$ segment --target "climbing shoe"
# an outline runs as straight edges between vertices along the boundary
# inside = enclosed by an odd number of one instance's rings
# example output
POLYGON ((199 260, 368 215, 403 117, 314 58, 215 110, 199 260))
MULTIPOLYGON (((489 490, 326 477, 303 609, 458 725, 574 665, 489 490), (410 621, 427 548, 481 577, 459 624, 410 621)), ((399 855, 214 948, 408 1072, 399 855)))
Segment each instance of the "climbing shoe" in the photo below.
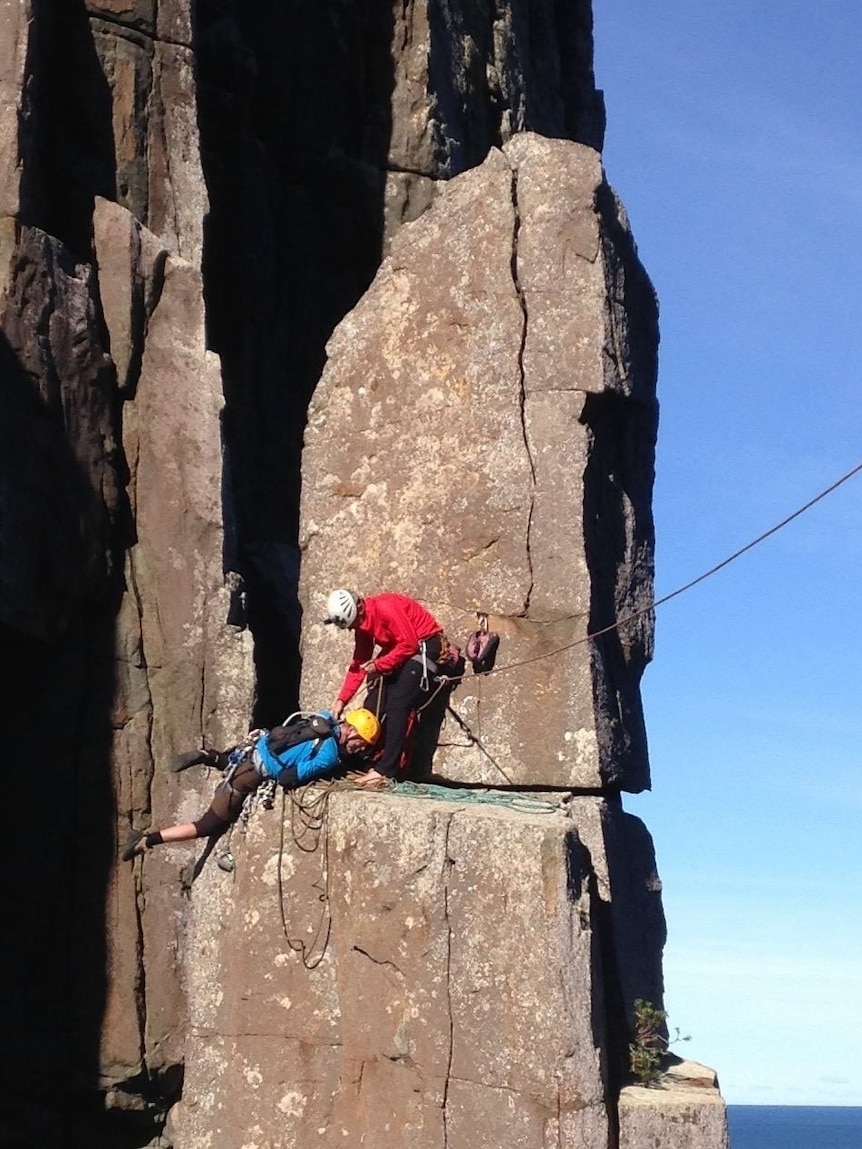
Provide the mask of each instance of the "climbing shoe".
POLYGON ((132 861, 136 855, 140 854, 146 851, 146 832, 132 829, 127 839, 126 844, 121 857, 124 862, 132 861))
POLYGON ((220 755, 214 750, 197 749, 182 753, 176 758, 171 767, 171 772, 178 773, 196 765, 204 765, 215 768, 221 768, 220 755))

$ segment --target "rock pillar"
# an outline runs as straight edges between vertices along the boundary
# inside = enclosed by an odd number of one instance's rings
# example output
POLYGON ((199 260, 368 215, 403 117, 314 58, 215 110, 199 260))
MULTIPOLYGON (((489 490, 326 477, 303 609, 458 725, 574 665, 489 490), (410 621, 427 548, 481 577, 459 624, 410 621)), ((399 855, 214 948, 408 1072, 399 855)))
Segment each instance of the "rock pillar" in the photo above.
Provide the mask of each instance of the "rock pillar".
POLYGON ((652 491, 656 411, 656 305, 621 209, 604 180, 599 156, 586 146, 524 134, 445 187, 426 216, 400 230, 373 285, 332 336, 326 369, 311 404, 306 438, 302 509, 303 703, 315 707, 333 698, 352 648, 349 637, 321 625, 325 593, 335 585, 367 593, 401 589, 426 603, 456 643, 464 641, 481 611, 503 639, 495 675, 460 681, 439 734, 434 771, 460 781, 642 790, 650 784, 638 680, 652 650, 652 491), (594 642, 586 636, 620 623, 594 642))

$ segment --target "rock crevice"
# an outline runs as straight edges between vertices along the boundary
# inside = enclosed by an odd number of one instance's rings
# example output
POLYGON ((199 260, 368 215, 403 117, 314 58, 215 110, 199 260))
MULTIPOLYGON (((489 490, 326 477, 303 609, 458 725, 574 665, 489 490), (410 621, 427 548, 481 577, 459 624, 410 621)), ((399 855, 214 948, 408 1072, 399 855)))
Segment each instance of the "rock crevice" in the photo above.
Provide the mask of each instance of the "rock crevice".
POLYGON ((530 506, 527 517, 525 540, 526 559, 529 571, 529 583, 521 612, 522 617, 529 616, 533 580, 530 547, 530 535, 532 524, 536 473, 530 446, 526 418, 526 388, 524 370, 524 351, 527 342, 528 326, 527 302, 518 277, 518 240, 520 224, 517 189, 517 173, 513 171, 512 182, 512 200, 514 220, 512 240, 512 255, 511 266, 516 295, 522 311, 522 336, 517 358, 520 381, 519 396, 523 442, 532 477, 530 506))

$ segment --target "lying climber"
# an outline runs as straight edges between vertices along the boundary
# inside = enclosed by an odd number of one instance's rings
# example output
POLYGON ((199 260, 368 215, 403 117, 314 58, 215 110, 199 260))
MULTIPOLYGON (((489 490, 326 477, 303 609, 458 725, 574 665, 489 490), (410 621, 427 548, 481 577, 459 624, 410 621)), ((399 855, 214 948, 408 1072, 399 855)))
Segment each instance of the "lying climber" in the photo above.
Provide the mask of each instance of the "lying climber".
POLYGON ((419 602, 403 594, 387 593, 364 597, 351 590, 337 589, 328 594, 326 623, 356 632, 353 656, 332 711, 337 718, 365 680, 370 687, 364 705, 374 712, 383 714, 383 746, 381 754, 361 780, 365 785, 376 785, 396 775, 404 749, 412 713, 435 688, 434 679, 438 671, 437 663, 446 656, 448 645, 441 625, 419 602), (381 648, 375 657, 375 644, 381 648))
POLYGON ((225 770, 225 776, 217 788, 210 807, 198 821, 149 831, 131 830, 122 857, 122 861, 132 861, 135 856, 161 844, 218 836, 240 817, 245 800, 268 779, 289 790, 336 772, 339 768, 352 763, 359 764, 380 739, 380 723, 371 711, 359 708, 348 712, 340 722, 328 710, 309 716, 296 716, 267 732, 257 731, 242 746, 230 752, 195 750, 180 755, 173 765, 172 772, 180 772, 197 763, 225 770))

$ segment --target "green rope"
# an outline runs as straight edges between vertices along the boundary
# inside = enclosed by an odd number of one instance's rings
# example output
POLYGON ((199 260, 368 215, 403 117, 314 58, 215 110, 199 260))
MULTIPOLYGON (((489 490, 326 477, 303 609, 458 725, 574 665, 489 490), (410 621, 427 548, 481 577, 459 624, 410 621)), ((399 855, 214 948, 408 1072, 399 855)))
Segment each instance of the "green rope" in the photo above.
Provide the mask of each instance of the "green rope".
POLYGON ((410 797, 468 804, 486 804, 507 807, 534 813, 556 813, 561 811, 563 805, 558 801, 549 801, 491 789, 475 790, 450 787, 428 783, 420 783, 408 781, 398 781, 387 792, 399 797, 410 797))

